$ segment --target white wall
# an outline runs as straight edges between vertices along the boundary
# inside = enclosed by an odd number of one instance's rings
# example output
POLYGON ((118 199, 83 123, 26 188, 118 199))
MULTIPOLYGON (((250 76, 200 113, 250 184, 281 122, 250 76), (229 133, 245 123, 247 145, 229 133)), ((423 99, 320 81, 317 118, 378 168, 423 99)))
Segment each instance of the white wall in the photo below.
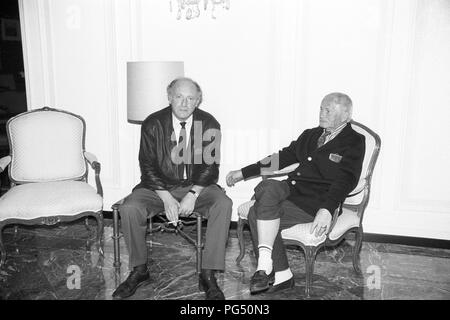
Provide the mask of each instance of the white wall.
MULTIPOLYGON (((450 171, 445 168, 450 159, 449 137, 446 124, 450 118, 449 53, 450 4, 444 0, 282 0, 232 0, 230 10, 222 12, 216 20, 203 12, 200 18, 192 21, 176 20, 174 12, 169 12, 169 0, 39 0, 33 1, 19 0, 24 48, 28 105, 31 110, 46 105, 65 109, 82 115, 87 123, 87 149, 95 153, 102 163, 102 179, 105 196, 105 209, 129 192, 139 179, 138 157, 139 127, 126 122, 126 61, 145 60, 184 60, 186 74, 199 82, 204 92, 203 108, 216 116, 223 128, 222 161, 220 183, 225 186, 224 179, 227 172, 255 161, 287 144, 306 128, 317 125, 318 109, 322 97, 332 91, 346 92, 352 97, 354 104, 354 118, 375 130, 382 138, 381 154, 374 175, 371 201, 365 215, 365 232, 446 239, 450 239, 450 171)), ((227 189, 227 194, 234 200, 235 208, 249 198, 257 181, 253 180, 227 189)))

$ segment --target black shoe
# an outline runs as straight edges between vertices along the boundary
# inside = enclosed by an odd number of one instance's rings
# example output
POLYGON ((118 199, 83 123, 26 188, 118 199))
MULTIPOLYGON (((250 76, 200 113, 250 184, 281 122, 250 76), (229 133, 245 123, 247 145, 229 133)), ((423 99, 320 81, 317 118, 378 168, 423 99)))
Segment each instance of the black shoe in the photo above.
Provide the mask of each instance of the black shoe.
POLYGON ((265 271, 261 270, 259 270, 255 272, 250 281, 250 293, 252 294, 256 294, 265 291, 269 289, 270 285, 274 283, 274 271, 272 271, 268 276, 265 271))
POLYGON ((199 288, 200 290, 205 292, 206 294, 206 300, 225 300, 225 296, 221 290, 218 286, 216 280, 213 270, 204 269, 203 268, 199 277, 199 288))
POLYGON ((132 296, 136 291, 139 287, 150 282, 150 276, 147 267, 143 270, 142 266, 138 266, 133 269, 125 281, 119 285, 112 295, 113 299, 123 299, 132 296))
POLYGON ((268 290, 267 289, 267 293, 272 293, 284 290, 293 288, 295 285, 294 277, 291 277, 291 278, 276 285, 270 286, 268 290))

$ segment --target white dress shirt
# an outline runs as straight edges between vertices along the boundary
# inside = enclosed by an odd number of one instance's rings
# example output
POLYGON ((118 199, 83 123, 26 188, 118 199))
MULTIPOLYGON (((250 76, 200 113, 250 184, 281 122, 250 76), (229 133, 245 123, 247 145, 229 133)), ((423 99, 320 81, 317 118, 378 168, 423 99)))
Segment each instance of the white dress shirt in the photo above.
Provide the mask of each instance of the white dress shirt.
MULTIPOLYGON (((324 145, 336 137, 344 128, 347 124, 349 122, 346 122, 340 125, 340 126, 336 128, 332 131, 331 132, 328 136, 326 136, 324 145)), ((325 128, 324 131, 325 133, 325 128)))

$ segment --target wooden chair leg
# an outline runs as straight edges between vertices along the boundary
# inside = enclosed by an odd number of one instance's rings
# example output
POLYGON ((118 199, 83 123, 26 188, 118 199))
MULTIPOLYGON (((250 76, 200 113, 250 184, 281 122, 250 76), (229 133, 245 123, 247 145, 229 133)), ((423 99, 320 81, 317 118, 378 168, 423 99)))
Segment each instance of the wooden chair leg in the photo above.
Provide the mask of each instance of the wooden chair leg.
POLYGON ((362 225, 356 232, 356 236, 354 248, 353 253, 353 265, 354 269, 357 274, 361 274, 361 269, 359 263, 359 254, 362 246, 363 234, 363 230, 362 225))
POLYGON ((304 248, 305 252, 305 267, 306 277, 305 292, 306 298, 310 298, 310 291, 312 284, 312 280, 314 272, 314 268, 315 258, 318 248, 318 247, 311 246, 307 246, 304 248))
POLYGON ((245 243, 243 233, 244 223, 245 225, 246 220, 239 218, 238 222, 237 231, 237 235, 239 244, 240 252, 236 260, 236 263, 238 266, 245 255, 245 243))
POLYGON ((6 260, 6 250, 3 243, 2 233, 4 225, 2 224, 0 224, 0 269, 3 266, 6 260))
POLYGON ((148 230, 148 234, 149 232, 150 238, 153 234, 153 217, 151 217, 153 216, 149 217, 148 230))
POLYGON ((202 261, 202 250, 203 246, 202 239, 202 218, 201 214, 197 214, 197 231, 196 250, 197 258, 196 256, 197 268, 197 275, 200 275, 201 271, 202 261))
POLYGON ((168 231, 162 225, 157 223, 153 223, 153 219, 155 216, 156 215, 152 215, 148 217, 148 221, 147 234, 149 235, 150 239, 150 241, 146 243, 149 243, 151 247, 152 245, 152 238, 154 233, 160 231, 165 232, 163 231, 168 231), (156 225, 156 227, 153 226, 156 225))
POLYGON ((120 259, 120 248, 119 237, 120 239, 119 232, 119 224, 118 226, 119 213, 117 208, 113 208, 113 236, 112 236, 114 247, 114 261, 113 265, 115 268, 119 268, 121 264, 120 259))
MULTIPOLYGON (((259 256, 258 243, 256 238, 255 240, 252 234, 251 237, 251 238, 253 250, 255 259, 258 260, 259 256)), ((251 234, 251 230, 250 228, 250 232, 251 234)))
POLYGON ((99 212, 95 217, 97 221, 97 236, 96 240, 98 247, 99 253, 102 255, 104 255, 103 248, 103 241, 104 225, 103 216, 102 212, 99 212))
POLYGON ((150 246, 151 249, 153 246, 153 226, 153 216, 150 216, 146 219, 148 219, 147 229, 146 236, 146 244, 150 246))

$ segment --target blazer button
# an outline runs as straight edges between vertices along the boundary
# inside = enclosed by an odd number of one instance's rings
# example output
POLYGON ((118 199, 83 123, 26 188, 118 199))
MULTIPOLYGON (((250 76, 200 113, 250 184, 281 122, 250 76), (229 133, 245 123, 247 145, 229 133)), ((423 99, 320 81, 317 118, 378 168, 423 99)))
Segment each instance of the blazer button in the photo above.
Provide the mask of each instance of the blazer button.
POLYGON ((296 181, 294 180, 290 182, 292 183, 290 184, 295 185, 296 183, 296 181))
POLYGON ((310 161, 312 160, 312 157, 308 157, 307 160, 310 161))

